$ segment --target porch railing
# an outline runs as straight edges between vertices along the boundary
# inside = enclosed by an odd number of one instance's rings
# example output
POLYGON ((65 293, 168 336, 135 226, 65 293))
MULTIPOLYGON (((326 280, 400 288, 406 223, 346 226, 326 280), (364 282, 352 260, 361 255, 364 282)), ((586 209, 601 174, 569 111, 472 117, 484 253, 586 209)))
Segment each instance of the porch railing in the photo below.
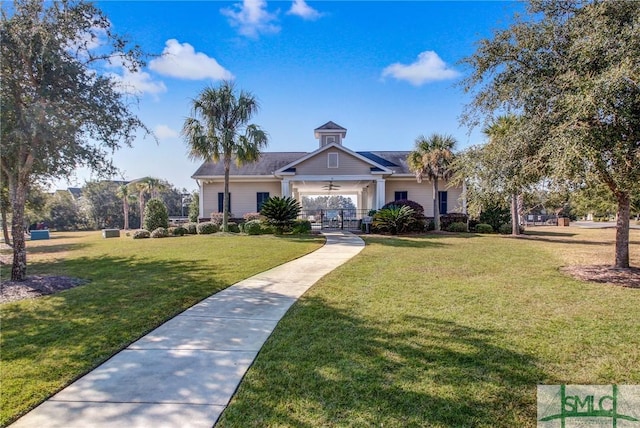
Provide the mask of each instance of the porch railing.
POLYGON ((334 229, 356 231, 361 230, 362 219, 368 215, 370 209, 319 209, 315 210, 305 210, 301 211, 299 218, 310 221, 313 230, 334 229))

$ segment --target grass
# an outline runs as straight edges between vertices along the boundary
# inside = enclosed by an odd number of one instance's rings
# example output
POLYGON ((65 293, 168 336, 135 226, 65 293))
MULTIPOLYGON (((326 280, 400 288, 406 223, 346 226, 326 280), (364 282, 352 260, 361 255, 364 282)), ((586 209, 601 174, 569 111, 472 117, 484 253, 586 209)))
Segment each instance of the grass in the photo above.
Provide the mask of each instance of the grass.
MULTIPOLYGON (((4 426, 147 332, 204 298, 240 280, 317 249, 324 240, 318 237, 230 236, 205 235, 158 239, 133 240, 127 237, 103 239, 99 232, 85 233, 54 233, 51 240, 28 242, 29 274, 57 274, 88 279, 91 283, 53 295, 0 305, 2 322, 1 359, 0 425, 4 426)), ((9 272, 3 268, 3 278, 9 272)))
MULTIPOLYGON (((339 426, 532 427, 536 425, 536 384, 640 384, 640 290, 576 281, 558 271, 563 264, 611 264, 615 231, 540 227, 527 240, 485 235, 432 235, 420 237, 364 237, 368 245, 355 259, 326 276, 299 300, 280 323, 260 353, 219 422, 220 427, 294 426, 298 427, 339 426)), ((631 230, 632 265, 640 266, 640 231, 631 230)))

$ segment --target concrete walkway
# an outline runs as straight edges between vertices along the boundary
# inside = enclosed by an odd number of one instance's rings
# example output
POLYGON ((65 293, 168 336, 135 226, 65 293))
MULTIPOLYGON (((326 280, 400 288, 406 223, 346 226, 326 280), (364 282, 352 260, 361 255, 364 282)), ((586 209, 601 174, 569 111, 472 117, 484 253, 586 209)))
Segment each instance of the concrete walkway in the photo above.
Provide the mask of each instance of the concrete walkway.
POLYGON ((245 373, 280 319, 300 296, 322 277, 360 252, 364 246, 363 240, 349 233, 332 232, 324 234, 328 243, 315 252, 242 281, 204 300, 170 320, 131 345, 24 416, 11 426, 16 428, 81 427, 145 427, 212 427, 230 400, 245 373))

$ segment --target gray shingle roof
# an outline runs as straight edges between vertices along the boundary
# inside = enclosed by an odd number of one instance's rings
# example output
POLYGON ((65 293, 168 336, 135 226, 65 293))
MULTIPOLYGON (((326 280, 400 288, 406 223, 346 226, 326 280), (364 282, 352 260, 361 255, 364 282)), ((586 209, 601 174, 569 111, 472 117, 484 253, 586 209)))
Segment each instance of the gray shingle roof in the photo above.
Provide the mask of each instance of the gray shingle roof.
MULTIPOLYGON (((277 170, 294 161, 306 155, 306 152, 266 152, 261 154, 260 159, 256 162, 243 165, 239 167, 233 161, 230 170, 230 175, 235 175, 248 176, 253 175, 258 176, 262 175, 266 176, 271 175, 277 170)), ((204 162, 192 176, 194 178, 216 176, 224 176, 224 167, 222 161, 218 162, 204 162)))
POLYGON ((342 130, 346 131, 346 128, 344 128, 337 124, 332 121, 330 121, 315 129, 315 131, 320 130, 342 130))
MULTIPOLYGON (((261 154, 260 159, 254 163, 249 163, 239 167, 233 161, 230 170, 230 175, 234 176, 269 176, 281 168, 309 154, 306 152, 267 152, 261 154)), ((377 163, 382 166, 392 170, 397 174, 412 174, 408 167, 406 159, 410 151, 362 151, 357 153, 377 163)), ((199 178, 224 175, 224 169, 222 161, 218 162, 204 162, 192 176, 192 178, 199 178)))

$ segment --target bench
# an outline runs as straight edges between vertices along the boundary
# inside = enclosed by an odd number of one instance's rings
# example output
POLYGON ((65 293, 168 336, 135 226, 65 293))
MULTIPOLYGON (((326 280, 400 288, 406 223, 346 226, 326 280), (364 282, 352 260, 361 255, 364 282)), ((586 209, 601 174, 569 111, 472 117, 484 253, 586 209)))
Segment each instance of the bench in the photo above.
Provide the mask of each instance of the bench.
POLYGON ((32 230, 30 234, 31 240, 49 240, 50 238, 49 230, 32 230))
POLYGON ((120 237, 120 230, 118 229, 103 229, 102 232, 103 238, 113 238, 120 237))

